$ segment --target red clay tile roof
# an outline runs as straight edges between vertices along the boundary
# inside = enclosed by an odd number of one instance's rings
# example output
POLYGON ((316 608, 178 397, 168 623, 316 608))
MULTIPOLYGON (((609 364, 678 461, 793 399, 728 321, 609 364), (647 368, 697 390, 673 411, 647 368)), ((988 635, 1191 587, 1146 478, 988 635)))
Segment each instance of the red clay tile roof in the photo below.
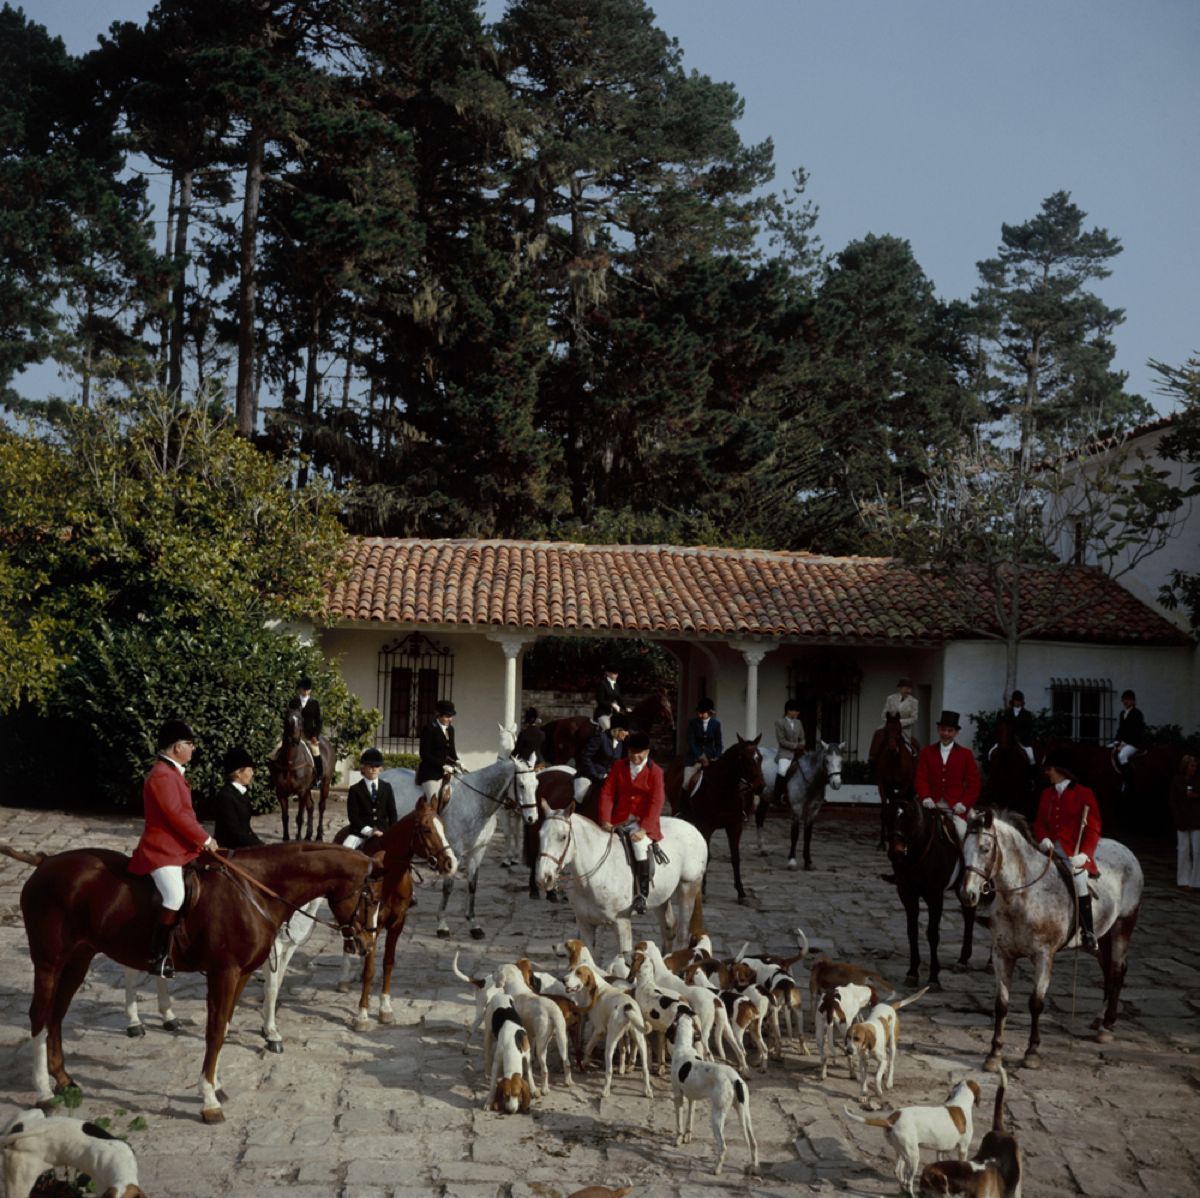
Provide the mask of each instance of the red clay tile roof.
MULTIPOLYGON (((946 594, 928 574, 886 558, 828 557, 798 553, 700 547, 587 545, 555 542, 357 538, 349 543, 343 580, 330 587, 330 622, 375 622, 506 628, 583 633, 615 631, 643 633, 883 642, 936 642, 969 633, 950 610, 946 594)), ((1188 639, 1170 623, 1094 569, 1067 566, 1045 571, 1024 596, 1025 609, 1059 611, 1038 635, 1043 639, 1133 644, 1188 644, 1188 639)))

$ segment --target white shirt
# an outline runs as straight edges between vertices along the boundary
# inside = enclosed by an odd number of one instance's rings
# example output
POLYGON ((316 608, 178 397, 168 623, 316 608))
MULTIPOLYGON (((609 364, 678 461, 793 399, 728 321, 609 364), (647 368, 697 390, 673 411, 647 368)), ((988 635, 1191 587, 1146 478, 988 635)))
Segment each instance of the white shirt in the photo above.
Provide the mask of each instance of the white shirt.
POLYGON ((1059 782, 1055 784, 1055 788, 1060 796, 1066 788, 1070 785, 1070 780, 1065 778, 1059 782))
POLYGON ((939 743, 939 747, 943 764, 947 762, 951 752, 954 746, 955 742, 952 742, 948 745, 939 743))
POLYGON ((631 778, 635 779, 645 767, 646 763, 636 764, 631 761, 630 764, 630 770, 631 778))
POLYGON ((707 728, 709 724, 709 719, 702 719, 702 728, 703 732, 707 733, 707 728))
POLYGON ((239 793, 244 795, 247 791, 246 787, 237 781, 231 780, 231 784, 239 793))
POLYGON ((450 724, 443 724, 439 719, 436 722, 448 741, 449 737, 450 724))
POLYGON ((185 766, 166 754, 160 753, 158 755, 160 759, 167 762, 176 768, 181 775, 186 775, 185 766))
POLYGON ((300 702, 301 710, 305 706, 309 700, 311 696, 309 695, 301 695, 300 698, 300 702))

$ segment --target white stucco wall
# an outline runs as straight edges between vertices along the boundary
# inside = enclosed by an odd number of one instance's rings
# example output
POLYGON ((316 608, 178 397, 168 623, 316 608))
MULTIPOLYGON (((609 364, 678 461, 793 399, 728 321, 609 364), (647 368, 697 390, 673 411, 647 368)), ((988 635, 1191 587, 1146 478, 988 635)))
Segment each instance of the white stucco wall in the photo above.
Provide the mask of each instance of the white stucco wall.
MULTIPOLYGON (((1051 677, 1097 677, 1110 679, 1118 696, 1126 687, 1138 694, 1138 704, 1150 725, 1178 723, 1188 732, 1200 724, 1200 708, 1197 704, 1197 652, 1184 647, 1138 647, 1096 646, 1049 642, 1029 642, 1022 644, 1018 661, 1017 687, 1025 693, 1027 706, 1034 711, 1051 707, 1050 682, 1051 677)), ((1005 649, 1001 643, 981 641, 948 644, 944 655, 943 706, 960 712, 963 720, 962 742, 970 745, 973 729, 968 717, 973 712, 1001 706, 1005 672, 1005 649)), ((1113 715, 1119 710, 1119 700, 1114 696, 1113 715)))

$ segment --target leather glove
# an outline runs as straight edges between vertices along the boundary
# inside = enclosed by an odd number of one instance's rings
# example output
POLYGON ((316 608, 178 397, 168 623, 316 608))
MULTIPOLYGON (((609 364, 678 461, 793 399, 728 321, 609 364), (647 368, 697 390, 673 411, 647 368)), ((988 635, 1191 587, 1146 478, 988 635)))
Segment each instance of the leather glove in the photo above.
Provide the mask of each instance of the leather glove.
POLYGON ((954 815, 962 816, 966 814, 966 806, 960 802, 955 804, 953 808, 954 815))
POLYGON ((933 810, 935 807, 935 801, 931 798, 927 797, 922 799, 922 805, 929 810, 933 810))
POLYGON ((1079 853, 1070 858, 1070 863, 1074 868, 1079 869, 1086 866, 1088 859, 1087 854, 1079 853))
POLYGON ((1053 852, 1053 842, 1048 838, 1043 838, 1039 844, 1039 849, 1044 852, 1053 852))

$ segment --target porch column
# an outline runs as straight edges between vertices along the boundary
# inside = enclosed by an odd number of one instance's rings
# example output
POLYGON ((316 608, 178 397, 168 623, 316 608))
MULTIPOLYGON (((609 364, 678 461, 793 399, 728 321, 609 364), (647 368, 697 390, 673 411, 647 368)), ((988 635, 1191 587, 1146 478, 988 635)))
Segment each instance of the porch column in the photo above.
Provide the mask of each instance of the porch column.
POLYGON ((758 723, 758 667, 770 649, 757 644, 747 644, 743 643, 732 646, 740 652, 747 668, 746 695, 745 710, 746 730, 745 734, 748 739, 753 739, 759 734, 758 723))
POLYGON ((517 698, 517 661, 523 646, 536 640, 536 636, 511 633, 488 633, 487 638, 500 646, 505 656, 505 668, 503 722, 507 728, 517 724, 516 712, 517 698))

